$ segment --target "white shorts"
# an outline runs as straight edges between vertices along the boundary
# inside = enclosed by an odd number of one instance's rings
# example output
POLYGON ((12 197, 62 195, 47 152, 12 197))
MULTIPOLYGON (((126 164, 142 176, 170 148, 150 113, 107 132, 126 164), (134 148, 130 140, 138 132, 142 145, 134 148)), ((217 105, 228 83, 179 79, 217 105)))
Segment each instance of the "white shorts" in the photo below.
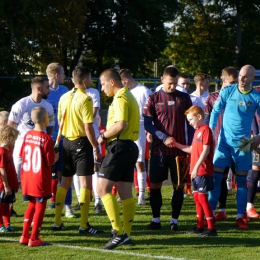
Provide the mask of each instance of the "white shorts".
POLYGON ((17 174, 17 178, 19 183, 21 182, 20 175, 21 166, 22 162, 22 158, 19 156, 21 148, 23 143, 23 139, 17 139, 15 143, 14 149, 13 152, 13 158, 15 169, 17 174))
POLYGON ((139 153, 138 157, 137 162, 145 162, 145 156, 146 140, 146 136, 144 126, 143 124, 140 124, 140 131, 138 140, 135 141, 136 145, 138 146, 139 152, 139 153))

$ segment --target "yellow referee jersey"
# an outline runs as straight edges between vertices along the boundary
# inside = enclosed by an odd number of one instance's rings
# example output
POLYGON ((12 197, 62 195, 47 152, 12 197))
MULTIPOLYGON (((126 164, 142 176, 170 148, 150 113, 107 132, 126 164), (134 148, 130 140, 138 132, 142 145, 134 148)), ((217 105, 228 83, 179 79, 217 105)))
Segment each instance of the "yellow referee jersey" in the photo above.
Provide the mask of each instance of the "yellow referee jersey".
POLYGON ((58 120, 60 121, 63 113, 66 109, 66 114, 64 123, 62 131, 62 135, 70 140, 74 140, 86 136, 84 124, 89 123, 93 123, 93 102, 90 96, 88 96, 84 90, 77 88, 79 89, 73 89, 61 96, 58 107, 58 120))
POLYGON ((139 138, 140 120, 140 114, 138 105, 136 100, 127 87, 124 87, 117 92, 113 99, 113 101, 109 108, 108 115, 108 119, 106 127, 108 131, 116 122, 121 121, 127 121, 127 127, 120 133, 119 138, 116 136, 107 139, 108 143, 116 139, 125 140, 130 140, 135 141, 139 138))

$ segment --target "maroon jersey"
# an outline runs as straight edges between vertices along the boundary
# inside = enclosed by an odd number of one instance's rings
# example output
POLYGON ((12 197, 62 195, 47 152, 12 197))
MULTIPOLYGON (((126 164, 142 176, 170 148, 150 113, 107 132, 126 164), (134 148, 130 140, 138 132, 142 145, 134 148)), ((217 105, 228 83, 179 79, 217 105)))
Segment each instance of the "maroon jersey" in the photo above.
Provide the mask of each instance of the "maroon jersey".
POLYGON ((23 195, 27 195, 39 198, 43 198, 48 197, 51 193, 52 167, 53 166, 47 166, 54 163, 54 149, 52 137, 45 133, 33 130, 31 130, 25 135, 20 153, 20 156, 22 159, 21 176, 22 190, 23 195))
MULTIPOLYGON (((204 107, 205 117, 205 122, 208 126, 209 125, 210 117, 211 113, 213 109, 213 107, 219 95, 219 91, 211 93, 210 93, 207 99, 205 109, 204 107)), ((222 126, 223 118, 224 109, 220 115, 219 115, 216 127, 214 133, 214 137, 216 142, 217 142, 220 132, 222 126)))
POLYGON ((202 126, 198 129, 195 132, 192 144, 191 160, 190 167, 190 173, 191 173, 201 154, 203 150, 203 145, 208 145, 210 146, 210 150, 208 155, 201 165, 200 166, 198 170, 198 176, 206 175, 211 176, 213 176, 214 170, 213 162, 214 146, 214 140, 212 135, 212 131, 210 129, 208 125, 203 125, 205 126, 202 126))
MULTIPOLYGON (((192 104, 189 94, 176 90, 172 93, 167 93, 162 90, 158 91, 149 96, 148 102, 144 108, 143 115, 146 116, 152 117, 154 126, 160 131, 169 136, 174 137, 176 141, 182 144, 186 144, 185 134, 185 130, 186 118, 184 114, 186 110, 190 108, 192 104)), ((152 150, 152 154, 155 156, 162 156, 185 155, 182 151, 176 148, 168 148, 160 139, 153 137, 152 150)))
MULTIPOLYGON (((18 185, 17 175, 16 173, 12 155, 13 153, 13 148, 5 149, 7 148, 1 147, 0 148, 0 168, 4 168, 6 172, 8 184, 11 190, 17 190, 19 186, 18 185)), ((0 176, 0 190, 4 190, 4 187, 1 175, 0 176)))

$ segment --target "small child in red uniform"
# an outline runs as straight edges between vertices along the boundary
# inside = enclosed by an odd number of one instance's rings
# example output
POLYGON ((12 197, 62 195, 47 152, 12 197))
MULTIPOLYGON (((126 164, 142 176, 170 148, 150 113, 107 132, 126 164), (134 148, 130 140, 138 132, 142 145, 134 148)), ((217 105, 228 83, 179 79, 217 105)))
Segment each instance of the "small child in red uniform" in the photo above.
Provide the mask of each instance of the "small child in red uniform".
POLYGON ((52 138, 47 134, 44 131, 49 122, 48 115, 44 107, 35 107, 31 113, 31 118, 35 125, 34 130, 29 131, 24 138, 20 154, 22 161, 21 178, 23 199, 29 202, 27 209, 24 216, 23 232, 19 243, 33 247, 36 246, 45 246, 50 244, 44 242, 39 237, 39 233, 42 225, 46 207, 47 199, 51 198, 52 165, 58 160, 59 154, 55 154, 52 138), (31 235, 29 234, 32 221, 33 221, 32 231, 31 235))
POLYGON ((196 129, 191 146, 181 145, 183 144, 177 143, 173 138, 173 145, 178 148, 187 153, 191 153, 190 171, 194 194, 194 200, 196 205, 197 219, 197 226, 192 230, 188 233, 200 234, 198 236, 200 237, 217 236, 217 233, 215 227, 212 209, 208 201, 208 192, 214 188, 213 179, 214 166, 213 165, 214 141, 211 129, 206 125, 204 123, 204 111, 198 106, 191 106, 185 113, 190 124, 192 126, 196 129), (204 232, 204 215, 205 213, 208 226, 208 230, 204 232))
POLYGON ((15 202, 15 192, 17 192, 19 186, 15 169, 13 161, 13 147, 16 140, 19 132, 14 128, 8 125, 4 125, 6 126, 1 126, 0 131, 0 233, 9 232, 14 232, 14 230, 10 224, 10 215, 9 204, 15 202), (4 225, 2 224, 4 220, 4 225))

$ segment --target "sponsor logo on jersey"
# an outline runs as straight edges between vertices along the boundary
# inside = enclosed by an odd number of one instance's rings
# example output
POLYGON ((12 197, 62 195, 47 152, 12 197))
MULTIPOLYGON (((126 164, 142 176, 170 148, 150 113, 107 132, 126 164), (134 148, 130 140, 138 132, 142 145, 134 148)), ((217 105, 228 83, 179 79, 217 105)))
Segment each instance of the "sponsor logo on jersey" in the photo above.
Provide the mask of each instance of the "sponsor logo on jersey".
POLYGON ((159 106, 165 105, 164 104, 162 101, 161 103, 157 103, 158 107, 159 106))
POLYGON ((175 101, 168 101, 168 105, 171 106, 169 105, 174 105, 175 103, 175 101))
POLYGON ((239 101, 238 105, 239 104, 241 106, 245 106, 247 104, 243 101, 239 101))
POLYGON ((18 113, 16 112, 12 112, 13 116, 16 117, 18 116, 18 113))

